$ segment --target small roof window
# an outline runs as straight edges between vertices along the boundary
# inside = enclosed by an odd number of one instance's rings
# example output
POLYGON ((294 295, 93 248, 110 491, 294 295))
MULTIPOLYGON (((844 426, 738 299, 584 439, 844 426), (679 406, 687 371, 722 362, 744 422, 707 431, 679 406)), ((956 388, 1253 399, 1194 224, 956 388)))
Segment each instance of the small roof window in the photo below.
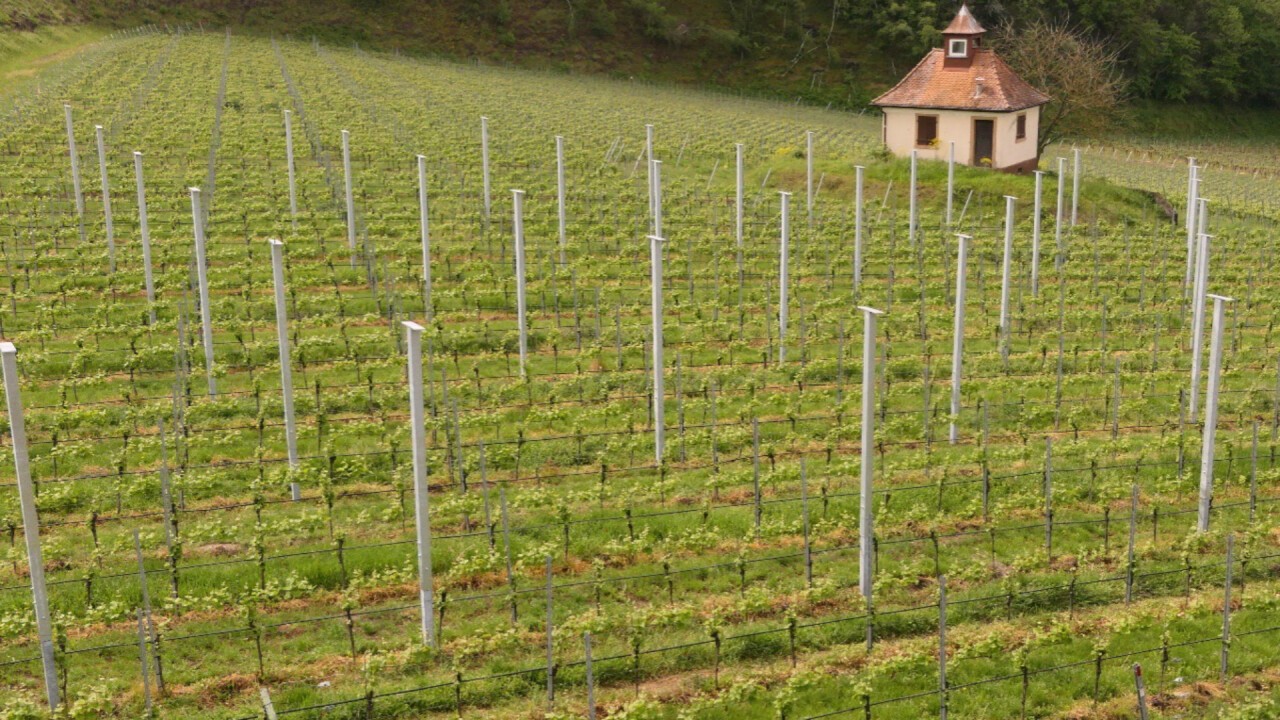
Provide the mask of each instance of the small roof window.
POLYGON ((948 57, 956 58, 957 57, 966 57, 968 48, 968 40, 960 38, 951 38, 948 43, 948 57))

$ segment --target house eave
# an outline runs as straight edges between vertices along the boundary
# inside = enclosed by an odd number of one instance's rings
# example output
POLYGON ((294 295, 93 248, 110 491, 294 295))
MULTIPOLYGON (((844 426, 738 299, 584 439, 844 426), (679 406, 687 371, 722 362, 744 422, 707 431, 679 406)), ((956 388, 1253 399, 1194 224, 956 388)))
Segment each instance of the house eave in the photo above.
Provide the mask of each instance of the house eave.
POLYGON ((968 106, 926 105, 883 103, 875 101, 869 104, 876 107, 889 108, 960 111, 979 113, 988 113, 1001 114, 1022 111, 1043 106, 1051 100, 1046 100, 1024 105, 1004 108, 984 108, 968 106))

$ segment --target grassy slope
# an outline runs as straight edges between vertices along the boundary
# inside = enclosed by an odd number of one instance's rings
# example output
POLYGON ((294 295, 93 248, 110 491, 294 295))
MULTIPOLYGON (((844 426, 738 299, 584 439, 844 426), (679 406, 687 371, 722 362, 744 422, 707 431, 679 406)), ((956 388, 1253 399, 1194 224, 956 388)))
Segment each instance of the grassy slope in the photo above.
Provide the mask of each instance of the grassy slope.
MULTIPOLYGON (((753 95, 797 99, 814 104, 859 109, 906 70, 867 46, 848 26, 830 27, 829 9, 823 2, 806 2, 804 16, 790 24, 804 30, 764 44, 748 57, 706 37, 734 26, 726 2, 665 3, 672 22, 688 31, 676 42, 652 39, 641 30, 645 20, 623 0, 602 0, 613 13, 613 32, 597 32, 589 2, 578 1, 571 29, 569 4, 558 0, 534 0, 512 3, 508 19, 475 13, 472 0, 435 0, 427 4, 404 0, 277 0, 273 2, 210 0, 134 0, 126 4, 109 0, 14 0, 0 9, 0 63, 5 56, 13 28, 21 39, 37 33, 60 33, 58 26, 82 24, 105 28, 129 28, 147 24, 202 24, 276 36, 313 37, 330 44, 358 43, 364 47, 569 72, 582 72, 731 90, 753 95)), ((1216 106, 1179 106, 1176 112, 1165 104, 1138 102, 1117 123, 1133 135, 1188 139, 1218 138, 1227 135, 1272 139, 1280 137, 1280 110, 1237 109, 1225 114, 1216 106)))
POLYGON ((330 0, 321 3, 286 0, 268 3, 242 2, 136 0, 127 4, 101 0, 86 0, 72 5, 61 0, 24 0, 0 17, 0 27, 28 27, 66 23, 84 23, 121 29, 151 23, 196 23, 279 36, 314 37, 331 44, 358 43, 366 47, 550 69, 599 73, 686 84, 716 86, 755 94, 803 98, 808 102, 858 108, 902 70, 869 50, 848 31, 837 28, 828 41, 829 11, 822 3, 810 3, 804 17, 790 21, 791 28, 807 27, 813 37, 802 41, 803 32, 785 33, 790 39, 763 46, 749 58, 744 58, 724 44, 706 40, 708 34, 732 27, 727 3, 666 4, 671 17, 686 39, 670 42, 649 38, 641 31, 642 17, 619 0, 607 0, 614 17, 612 33, 594 32, 589 3, 580 2, 574 31, 570 31, 569 5, 559 0, 535 0, 511 3, 511 16, 506 20, 474 13, 468 0, 439 0, 427 4, 401 0, 330 0))

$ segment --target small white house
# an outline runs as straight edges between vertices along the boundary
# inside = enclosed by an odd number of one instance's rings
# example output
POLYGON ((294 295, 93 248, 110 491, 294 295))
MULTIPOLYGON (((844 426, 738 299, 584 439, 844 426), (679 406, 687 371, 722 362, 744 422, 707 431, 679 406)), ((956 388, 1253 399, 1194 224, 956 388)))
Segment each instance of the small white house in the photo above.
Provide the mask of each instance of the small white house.
POLYGON ((1051 99, 1024 81, 991 50, 981 46, 985 31, 967 8, 964 4, 943 34, 944 47, 931 50, 898 84, 872 102, 883 109, 882 139, 888 149, 897 156, 909 156, 914 149, 922 159, 947 160, 953 143, 956 162, 1020 173, 1032 170, 1038 165, 1038 133, 1041 107, 1051 99))

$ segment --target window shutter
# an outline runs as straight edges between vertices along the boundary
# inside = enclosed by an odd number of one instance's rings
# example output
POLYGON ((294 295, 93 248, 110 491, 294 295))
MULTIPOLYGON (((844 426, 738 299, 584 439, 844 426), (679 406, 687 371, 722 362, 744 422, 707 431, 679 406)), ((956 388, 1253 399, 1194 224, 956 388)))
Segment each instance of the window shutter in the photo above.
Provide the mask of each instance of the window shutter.
POLYGON ((937 117, 921 115, 917 117, 917 133, 916 144, 921 146, 930 144, 937 138, 937 117))

